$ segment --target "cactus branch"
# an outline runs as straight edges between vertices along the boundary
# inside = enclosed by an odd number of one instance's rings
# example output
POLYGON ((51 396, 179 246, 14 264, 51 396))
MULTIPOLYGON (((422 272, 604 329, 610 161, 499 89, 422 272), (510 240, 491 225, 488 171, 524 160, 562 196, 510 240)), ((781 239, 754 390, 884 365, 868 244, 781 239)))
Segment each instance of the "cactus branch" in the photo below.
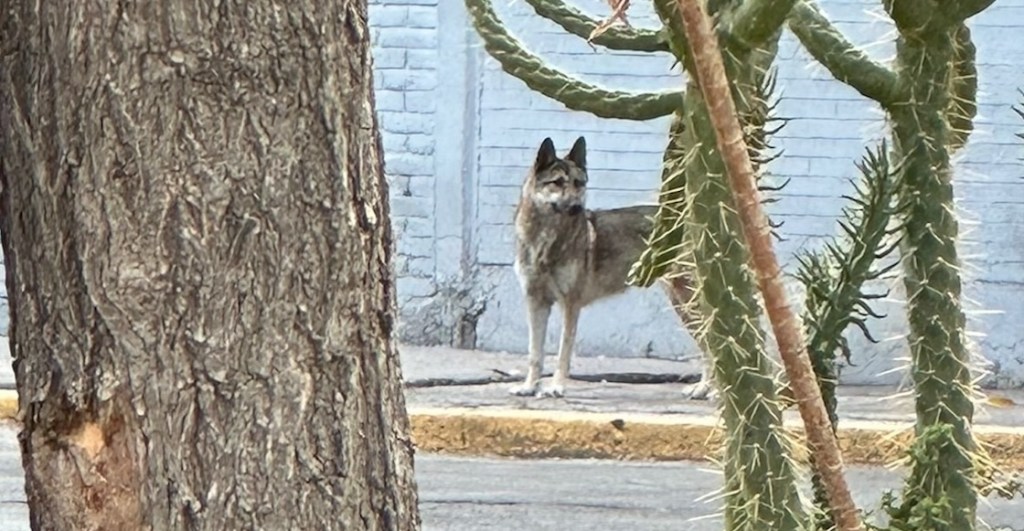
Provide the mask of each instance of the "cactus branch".
MULTIPOLYGON (((827 244, 824 252, 808 253, 798 257, 800 267, 796 277, 806 286, 806 301, 803 321, 808 338, 808 350, 833 431, 838 427, 836 388, 838 376, 835 361, 836 354, 843 354, 849 363, 849 348, 843 333, 851 324, 860 328, 869 340, 873 340, 865 327, 865 317, 881 318, 879 314, 870 308, 868 301, 879 296, 863 292, 863 285, 868 281, 877 279, 899 264, 895 262, 887 267, 875 268, 875 262, 895 251, 895 244, 885 245, 885 240, 897 231, 888 226, 896 213, 894 199, 899 169, 890 166, 885 142, 873 152, 869 150, 858 165, 863 178, 856 185, 856 196, 846 198, 854 205, 843 209, 844 220, 839 222, 847 237, 827 244)), ((811 477, 816 504, 823 509, 827 508, 828 500, 821 477, 816 474, 811 477)), ((835 522, 824 512, 825 520, 817 521, 818 529, 831 529, 835 522)))
POLYGON ((691 44, 700 90, 704 95, 716 138, 716 143, 727 169, 728 180, 741 222, 742 232, 751 249, 752 263, 757 275, 764 302, 815 458, 816 471, 823 479, 839 531, 850 531, 864 529, 859 513, 852 499, 842 471, 842 460, 836 439, 830 428, 828 417, 813 372, 797 317, 792 311, 787 301, 780 268, 774 253, 765 215, 758 197, 753 168, 732 97, 723 62, 707 16, 697 0, 679 0, 679 9, 688 40, 691 44))
POLYGON ((907 100, 900 90, 897 76, 895 72, 871 59, 861 50, 847 40, 832 24, 812 0, 801 0, 794 6, 789 19, 789 28, 801 42, 806 50, 838 80, 850 86, 866 97, 879 103, 884 107, 888 107, 898 102, 907 100))
POLYGON ((789 15, 795 3, 795 0, 749 0, 740 4, 732 14, 728 29, 730 35, 748 48, 754 48, 759 46, 779 30, 789 15))
MULTIPOLYGON (((893 253, 898 242, 886 243, 886 239, 896 233, 898 229, 890 228, 890 221, 898 211, 894 204, 899 168, 889 163, 886 142, 877 149, 867 152, 857 166, 862 175, 861 181, 855 184, 856 196, 846 197, 854 205, 843 209, 843 219, 839 223, 846 237, 826 244, 826 253, 810 253, 797 257, 801 265, 796 277, 806 286, 806 308, 803 319, 808 332, 808 348, 827 404, 832 406, 829 412, 832 427, 836 427, 834 382, 821 383, 823 362, 831 361, 840 349, 844 331, 848 326, 861 318, 857 314, 879 318, 866 301, 873 297, 863 292, 862 287, 867 282, 876 279, 899 264, 895 263, 880 269, 874 267, 875 262, 893 253)), ((825 374, 833 379, 835 374, 825 374)))
POLYGON ((905 37, 914 36, 926 38, 935 32, 943 33, 953 27, 960 25, 967 19, 979 13, 993 4, 995 0, 959 0, 955 2, 948 2, 940 0, 883 0, 883 6, 900 31, 905 37))
POLYGON ((685 269, 685 255, 684 248, 686 197, 686 169, 692 158, 692 151, 687 150, 685 133, 686 119, 681 113, 673 116, 669 134, 669 141, 663 156, 662 171, 662 183, 659 200, 659 207, 655 217, 653 232, 646 240, 647 245, 636 263, 631 267, 627 281, 635 286, 649 287, 658 279, 672 272, 685 269))
POLYGON ((971 33, 966 24, 961 23, 955 33, 954 62, 951 83, 951 100, 947 114, 950 130, 949 146, 951 151, 956 151, 965 145, 973 128, 973 120, 977 113, 977 95, 978 83, 976 63, 976 49, 971 38, 971 33))
POLYGON ((948 28, 943 38, 933 37, 927 40, 901 38, 897 45, 897 57, 914 105, 896 106, 891 112, 895 149, 904 158, 899 192, 906 209, 903 221, 902 249, 909 329, 909 339, 916 395, 917 433, 920 438, 927 429, 945 424, 950 426, 950 443, 935 446, 941 454, 941 463, 933 470, 924 471, 933 464, 925 460, 914 461, 912 474, 936 479, 923 485, 931 500, 947 502, 954 508, 948 529, 974 530, 977 505, 975 456, 980 452, 972 432, 974 383, 970 366, 971 356, 966 342, 965 315, 962 306, 962 282, 957 244, 959 225, 956 215, 952 165, 948 148, 951 134, 946 114, 950 107, 949 83, 956 55, 953 28, 948 28))
POLYGON ((498 61, 504 71, 520 79, 532 89, 563 104, 570 109, 587 112, 600 117, 643 121, 667 115, 682 107, 683 97, 682 92, 646 93, 633 93, 607 90, 575 79, 553 68, 546 66, 542 60, 526 51, 523 47, 501 24, 489 0, 466 0, 466 4, 478 33, 483 40, 486 51, 498 61))
POLYGON ((692 60, 689 59, 690 54, 689 49, 689 45, 686 41, 685 33, 676 14, 676 7, 675 0, 653 0, 655 11, 662 23, 669 38, 669 46, 673 54, 682 65, 685 71, 692 72, 692 60))
MULTIPOLYGON (((593 39, 592 43, 614 50, 649 52, 665 52, 669 51, 667 40, 662 32, 652 30, 631 28, 620 26, 615 26, 607 29, 601 34, 593 39)), ((588 16, 579 10, 559 0, 525 0, 537 14, 557 24, 570 33, 587 40, 592 32, 599 26, 600 22, 588 16)))

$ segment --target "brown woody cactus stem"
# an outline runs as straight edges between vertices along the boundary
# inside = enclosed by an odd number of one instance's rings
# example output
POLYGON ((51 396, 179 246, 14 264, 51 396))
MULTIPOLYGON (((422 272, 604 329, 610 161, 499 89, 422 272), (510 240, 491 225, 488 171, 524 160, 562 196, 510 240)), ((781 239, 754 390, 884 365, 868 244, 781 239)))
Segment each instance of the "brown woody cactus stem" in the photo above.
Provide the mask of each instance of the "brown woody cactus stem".
POLYGON ((717 145, 723 157, 745 238, 750 246, 753 264, 781 355, 815 458, 814 463, 827 491, 834 518, 840 530, 853 531, 864 529, 859 513, 853 501, 843 474, 842 458, 815 378, 797 317, 789 306, 782 281, 781 271, 774 253, 767 218, 761 207, 752 165, 737 116, 718 46, 707 17, 698 0, 679 0, 678 4, 685 31, 692 50, 698 79, 715 131, 717 145))

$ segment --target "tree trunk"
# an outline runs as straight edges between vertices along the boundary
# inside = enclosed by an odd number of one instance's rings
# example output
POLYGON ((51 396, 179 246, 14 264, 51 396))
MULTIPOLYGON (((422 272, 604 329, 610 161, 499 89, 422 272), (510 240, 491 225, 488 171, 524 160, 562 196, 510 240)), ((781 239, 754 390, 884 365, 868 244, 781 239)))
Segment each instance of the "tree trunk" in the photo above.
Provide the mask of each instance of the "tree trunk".
POLYGON ((392 340, 395 314, 391 229, 374 107, 365 0, 266 2, 107 2, 92 0, 0 1, 0 171, 3 239, 11 313, 11 338, 23 426, 20 436, 32 525, 35 530, 156 530, 417 529, 419 524, 408 427, 397 355, 392 340))

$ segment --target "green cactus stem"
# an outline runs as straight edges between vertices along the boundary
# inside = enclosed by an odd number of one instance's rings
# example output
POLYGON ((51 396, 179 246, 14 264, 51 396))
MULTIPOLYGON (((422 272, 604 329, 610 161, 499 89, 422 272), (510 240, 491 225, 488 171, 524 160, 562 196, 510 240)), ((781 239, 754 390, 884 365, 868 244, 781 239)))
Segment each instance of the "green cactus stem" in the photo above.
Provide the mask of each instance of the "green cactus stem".
POLYGON ((749 49, 757 48, 767 41, 773 38, 786 21, 796 0, 755 0, 740 3, 723 21, 726 31, 730 38, 743 47, 749 49))
MULTIPOLYGON (((856 186, 855 196, 846 198, 854 205, 843 210, 843 219, 839 223, 845 238, 827 243, 823 252, 807 253, 797 257, 800 265, 797 277, 806 287, 806 299, 803 320, 808 340, 808 350, 834 433, 838 425, 836 388, 838 376, 835 361, 838 353, 850 360, 850 352, 844 332, 851 324, 857 326, 869 340, 874 341, 866 327, 867 317, 882 317, 871 310, 870 301, 884 295, 864 293, 863 287, 868 281, 876 280, 900 264, 895 262, 881 268, 874 267, 877 261, 891 255, 897 245, 886 242, 896 231, 890 228, 890 220, 899 212, 894 200, 899 169, 890 166, 884 141, 875 152, 868 151, 858 166, 863 178, 856 186)), ((819 476, 815 473, 812 477, 815 499, 821 518, 816 524, 822 531, 832 529, 835 525, 828 511, 828 500, 819 476)))
MULTIPOLYGON (((898 62, 909 70, 904 74, 914 105, 895 106, 891 112, 898 153, 905 158, 900 192, 908 210, 904 222, 903 252, 911 353, 916 394, 917 430, 919 435, 931 426, 950 425, 951 444, 941 445, 940 468, 932 472, 912 472, 936 477, 927 489, 935 500, 947 497, 956 509, 948 530, 968 530, 974 528, 977 498, 974 486, 973 455, 977 450, 971 431, 974 408, 972 400, 973 386, 965 335, 965 319, 961 302, 961 281, 956 243, 959 231, 955 211, 949 148, 951 132, 946 117, 950 104, 950 90, 935 90, 948 84, 955 55, 952 34, 945 43, 933 38, 926 46, 918 40, 900 39, 897 48, 898 62)), ((913 467, 931 466, 914 462, 913 467)))
POLYGON ((483 40, 486 51, 499 62, 503 70, 521 80, 532 89, 563 104, 570 109, 588 112, 600 117, 643 121, 667 115, 681 108, 684 96, 678 92, 646 93, 633 93, 607 90, 573 78, 547 65, 539 58, 531 54, 504 28, 493 9, 490 0, 466 0, 466 4, 477 32, 483 40))
POLYGON ((654 220, 654 230, 647 240, 647 246, 635 264, 631 268, 627 282, 635 286, 650 287, 656 280, 670 274, 689 269, 684 241, 685 227, 686 194, 685 190, 686 172, 693 151, 688 148, 685 132, 686 120, 684 115, 676 112, 670 127, 668 144, 663 156, 662 166, 661 189, 659 197, 659 207, 654 220))
POLYGON ((878 260, 888 257, 896 248, 896 244, 885 242, 895 234, 889 223, 898 210, 895 198, 898 168, 891 168, 884 143, 874 152, 869 151, 857 166, 864 178, 856 186, 855 196, 845 197, 854 205, 843 209, 843 219, 838 222, 844 237, 826 244, 823 252, 798 255, 800 267, 796 277, 806 286, 806 300, 803 320, 807 330, 808 346, 813 362, 823 367, 818 377, 827 377, 822 386, 834 429, 838 422, 835 412, 835 375, 834 360, 837 354, 842 354, 849 359, 849 347, 843 333, 851 325, 857 326, 869 339, 873 340, 866 327, 867 317, 882 317, 871 310, 869 301, 885 296, 865 293, 863 287, 865 283, 879 278, 900 264, 892 263, 879 269, 874 266, 878 260))
POLYGON ((899 101, 907 101, 905 91, 900 87, 896 73, 869 58, 867 54, 848 41, 832 24, 812 0, 801 0, 794 6, 788 21, 790 29, 813 58, 828 70, 834 78, 850 86, 866 97, 879 103, 884 107, 899 101))
MULTIPOLYGON (((695 79, 691 74, 686 87, 686 114, 682 116, 682 143, 693 151, 683 151, 685 177, 679 176, 674 184, 684 186, 685 207, 683 211, 685 256, 692 257, 697 303, 704 320, 698 340, 710 353, 714 382, 719 392, 726 437, 723 466, 725 478, 725 521, 727 530, 802 530, 806 517, 795 481, 797 467, 791 460, 791 444, 782 429, 781 405, 777 395, 776 368, 766 354, 757 289, 744 239, 706 105, 695 79)), ((758 89, 774 57, 775 43, 757 50, 731 49, 724 55, 739 115, 750 118, 758 89)))
POLYGON ((978 84, 976 62, 976 49, 971 38, 970 30, 964 23, 960 23, 955 32, 955 43, 952 73, 950 81, 951 87, 951 99, 947 115, 950 131, 950 150, 955 152, 965 145, 973 129, 973 121, 977 113, 977 96, 978 84))
MULTIPOLYGON (((617 25, 607 29, 604 33, 594 38, 591 42, 609 49, 616 50, 646 52, 669 52, 666 35, 662 32, 653 30, 629 28, 617 25)), ((557 24, 569 33, 584 39, 588 39, 594 29, 599 25, 598 21, 588 16, 579 10, 559 0, 525 0, 537 14, 557 24)))
MULTIPOLYGON (((677 61, 672 65, 681 64, 684 71, 692 75, 694 68, 685 33, 679 19, 676 15, 676 2, 672 0, 653 0, 655 12, 663 24, 663 31, 666 35, 669 48, 677 61)), ((709 10, 712 3, 717 0, 709 0, 709 10)))
MULTIPOLYGON (((687 221, 682 214, 685 207, 685 186, 686 166, 693 153, 684 140, 685 118, 677 115, 671 127, 670 138, 663 160, 662 182, 659 200, 660 207, 655 220, 654 230, 648 241, 648 246, 630 272, 629 282, 634 285, 648 287, 661 276, 692 268, 691 259, 685 252, 684 237, 687 221)), ((770 66, 777 50, 778 33, 774 39, 764 44, 752 57, 757 57, 759 62, 751 65, 750 78, 757 88, 752 93, 743 95, 747 103, 741 120, 744 125, 744 137, 750 150, 751 159, 760 178, 762 174, 761 169, 776 158, 768 153, 773 147, 770 143, 770 137, 781 129, 782 125, 769 129, 768 124, 786 121, 773 116, 778 102, 773 100, 775 89, 775 76, 770 66)), ((655 8, 669 35, 673 52, 692 76, 693 67, 683 29, 676 13, 676 0, 655 0, 655 8)), ((760 191, 777 191, 783 188, 762 186, 760 191)), ((769 220, 776 236, 774 228, 781 226, 769 220)), ((764 198, 763 202, 772 202, 772 198, 764 198)))
POLYGON ((703 146, 687 168, 686 193, 689 198, 687 217, 700 311, 705 317, 701 341, 711 352, 714 380, 720 394, 726 433, 726 445, 724 463, 726 501, 725 518, 727 530, 801 529, 805 516, 795 485, 795 465, 790 460, 790 444, 782 430, 781 404, 778 400, 774 366, 766 354, 754 276, 749 266, 749 258, 725 176, 725 169, 716 148, 710 122, 698 89, 692 84, 688 89, 687 107, 691 109, 686 130, 691 143, 703 146))
POLYGON ((962 22, 980 13, 992 5, 995 0, 961 0, 951 5, 943 3, 937 5, 951 7, 946 17, 955 24, 962 22))
MULTIPOLYGON (((809 0, 804 0, 795 9, 789 25, 808 51, 838 78, 882 105, 891 119, 894 153, 901 160, 898 193, 901 210, 902 238, 900 246, 906 291, 912 371, 916 390, 917 437, 945 437, 949 440, 929 443, 939 457, 931 460, 912 455, 911 476, 921 480, 904 491, 904 500, 928 500, 924 505, 951 507, 949 519, 935 530, 974 530, 979 482, 976 467, 985 462, 984 452, 976 445, 971 432, 974 393, 961 299, 961 280, 956 246, 959 230, 953 198, 951 153, 965 144, 972 127, 977 89, 973 46, 963 20, 990 5, 990 0, 959 2, 949 7, 934 0, 883 0, 884 6, 898 28, 896 67, 892 71, 867 59, 866 55, 846 42, 809 0)), ((893 520, 892 529, 906 529, 910 522, 893 520)))

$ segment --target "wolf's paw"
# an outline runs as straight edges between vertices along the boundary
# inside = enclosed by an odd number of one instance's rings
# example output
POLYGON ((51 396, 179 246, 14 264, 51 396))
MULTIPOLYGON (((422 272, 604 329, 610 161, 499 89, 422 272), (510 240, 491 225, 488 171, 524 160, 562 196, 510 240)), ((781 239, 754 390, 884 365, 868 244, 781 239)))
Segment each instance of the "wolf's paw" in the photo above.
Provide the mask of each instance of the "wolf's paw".
POLYGON ((564 384, 552 383, 541 387, 537 394, 538 397, 550 398, 558 398, 565 396, 564 384))
POLYGON ((516 396, 532 396, 536 394, 539 382, 526 382, 514 386, 509 389, 509 394, 516 396))
POLYGON ((716 393, 711 384, 705 380, 702 380, 690 386, 691 387, 684 392, 684 396, 692 400, 714 400, 716 397, 716 393))

